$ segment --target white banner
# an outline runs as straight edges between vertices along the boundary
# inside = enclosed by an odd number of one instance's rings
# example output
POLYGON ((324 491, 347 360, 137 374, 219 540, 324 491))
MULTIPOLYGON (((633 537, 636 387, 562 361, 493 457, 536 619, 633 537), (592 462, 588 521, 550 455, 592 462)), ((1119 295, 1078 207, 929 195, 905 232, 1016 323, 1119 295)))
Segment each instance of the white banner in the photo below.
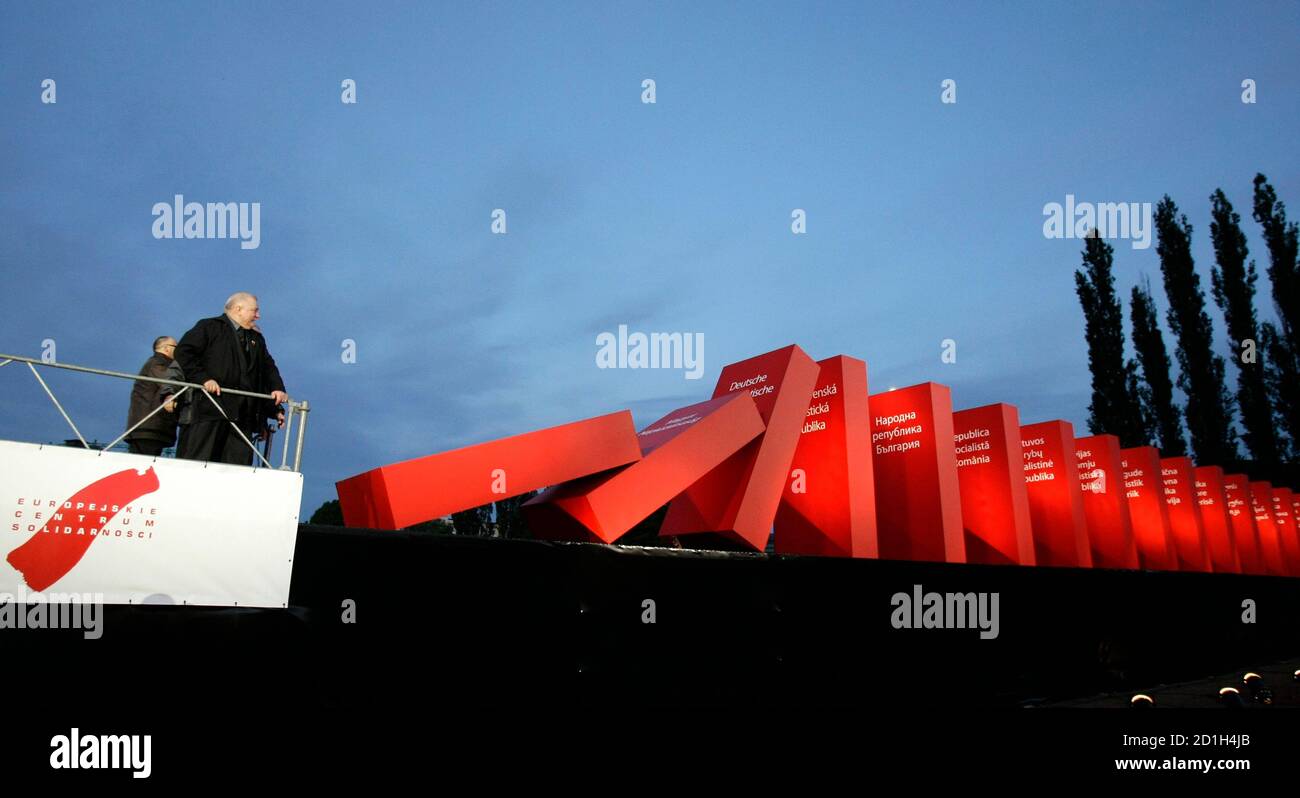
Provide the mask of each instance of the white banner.
POLYGON ((301 473, 62 447, 0 441, 0 593, 31 596, 34 592, 102 594, 104 603, 164 603, 233 606, 287 607, 302 488, 301 473))

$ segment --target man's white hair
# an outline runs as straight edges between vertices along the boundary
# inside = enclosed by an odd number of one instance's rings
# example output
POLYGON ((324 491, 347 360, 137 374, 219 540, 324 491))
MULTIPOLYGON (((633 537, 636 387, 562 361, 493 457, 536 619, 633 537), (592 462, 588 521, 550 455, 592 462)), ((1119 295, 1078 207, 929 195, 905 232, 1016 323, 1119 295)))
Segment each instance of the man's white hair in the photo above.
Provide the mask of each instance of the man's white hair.
POLYGON ((248 292, 241 291, 231 295, 226 302, 224 308, 227 311, 231 310, 238 305, 243 305, 250 301, 257 301, 256 296, 248 292))

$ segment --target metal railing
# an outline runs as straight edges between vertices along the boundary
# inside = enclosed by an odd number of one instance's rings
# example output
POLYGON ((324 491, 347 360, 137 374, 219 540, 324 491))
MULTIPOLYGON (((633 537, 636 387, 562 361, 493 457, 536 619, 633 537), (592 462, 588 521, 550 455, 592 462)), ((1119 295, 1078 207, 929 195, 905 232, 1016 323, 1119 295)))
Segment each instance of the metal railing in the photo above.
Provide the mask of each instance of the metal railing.
MULTIPOLYGON (((13 363, 25 363, 84 447, 90 448, 77 426, 37 370, 37 366, 104 376, 169 385, 182 389, 169 397, 174 401, 192 388, 207 398, 267 468, 274 468, 268 459, 269 453, 263 454, 234 421, 230 420, 222 407, 210 393, 199 384, 40 360, 16 355, 0 354, 0 368, 13 363)), ((300 471, 309 406, 307 401, 297 401, 290 398, 286 403, 288 409, 284 429, 284 441, 281 451, 281 470, 300 471), (290 441, 295 416, 299 417, 296 442, 290 441), (290 445, 294 448, 293 465, 287 465, 290 445)), ((103 448, 109 449, 166 407, 160 403, 150 413, 103 448)), ((274 399, 272 395, 221 387, 221 393, 269 400, 274 399)))

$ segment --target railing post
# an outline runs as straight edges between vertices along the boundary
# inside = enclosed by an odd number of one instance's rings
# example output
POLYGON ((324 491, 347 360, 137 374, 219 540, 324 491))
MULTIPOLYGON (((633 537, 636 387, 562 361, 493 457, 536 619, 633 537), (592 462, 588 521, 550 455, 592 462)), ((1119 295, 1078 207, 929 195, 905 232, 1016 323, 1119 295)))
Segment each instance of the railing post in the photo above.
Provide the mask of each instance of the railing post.
POLYGON ((296 472, 301 472, 301 464, 305 430, 307 425, 307 420, 309 409, 309 405, 307 401, 301 401, 301 418, 299 424, 293 470, 296 472))
POLYGON ((85 449, 90 449, 84 437, 75 424, 31 362, 28 363, 29 368, 44 390, 47 395, 56 407, 65 420, 70 426, 85 449))
POLYGON ((294 418, 297 411, 297 404, 291 400, 288 404, 288 411, 286 417, 285 428, 283 432, 282 454, 280 470, 288 470, 287 464, 294 418))

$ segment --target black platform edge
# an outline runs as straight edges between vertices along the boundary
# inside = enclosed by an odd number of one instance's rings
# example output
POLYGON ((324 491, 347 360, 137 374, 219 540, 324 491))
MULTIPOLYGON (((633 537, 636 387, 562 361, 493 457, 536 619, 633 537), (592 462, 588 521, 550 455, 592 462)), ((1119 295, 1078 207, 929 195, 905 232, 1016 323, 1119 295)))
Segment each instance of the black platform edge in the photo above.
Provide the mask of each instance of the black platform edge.
POLYGON ((101 639, 87 640, 76 630, 0 630, 0 647, 24 674, 6 698, 12 717, 24 718, 24 749, 7 752, 31 766, 53 734, 75 726, 121 733, 153 729, 175 775, 234 744, 247 760, 272 765, 294 755, 318 768, 340 742, 382 758, 397 744, 419 763, 421 734, 470 741, 500 737, 528 741, 528 749, 579 750, 605 738, 633 749, 702 735, 711 751, 760 736, 755 745, 812 746, 816 758, 869 741, 901 764, 927 750, 907 741, 930 739, 945 762, 966 751, 973 766, 1015 750, 1040 754, 1021 765, 1077 761, 1082 750, 1097 773, 1114 769, 1108 757, 1142 754, 1117 745, 1122 733, 1177 729, 1209 731, 1201 713, 1179 714, 1176 707, 1219 707, 1215 685, 1251 669, 1267 674, 1275 701, 1266 711, 1238 713, 1214 730, 1255 729, 1258 744, 1292 745, 1300 696, 1280 663, 1300 652, 1300 585, 1297 580, 1252 576, 853 560, 458 537, 302 525, 296 545, 290 605, 287 609, 107 606, 101 639), (925 592, 999 594, 998 636, 981 640, 978 629, 894 629, 892 596, 918 586, 925 592), (1101 712, 1048 706, 1125 706, 1138 689, 1154 693, 1164 712, 1101 712), (1242 602, 1254 602, 1255 623, 1244 623, 1242 602), (1289 719, 1281 731, 1261 729, 1280 717, 1289 719))

